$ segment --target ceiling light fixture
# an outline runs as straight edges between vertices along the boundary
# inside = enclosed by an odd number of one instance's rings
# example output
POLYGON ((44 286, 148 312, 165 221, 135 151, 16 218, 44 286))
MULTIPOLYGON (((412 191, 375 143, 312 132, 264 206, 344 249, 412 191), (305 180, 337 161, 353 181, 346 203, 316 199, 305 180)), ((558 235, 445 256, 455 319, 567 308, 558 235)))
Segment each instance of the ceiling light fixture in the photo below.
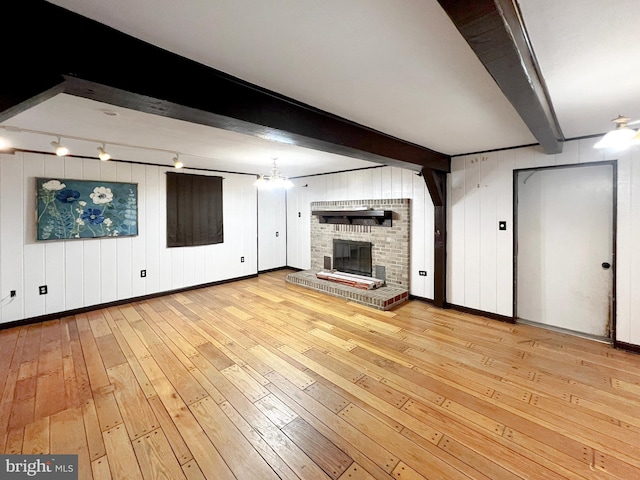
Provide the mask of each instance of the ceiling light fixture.
POLYGON ((173 158, 174 166, 175 169, 179 169, 183 168, 184 165, 182 161, 179 160, 179 154, 176 153, 176 156, 173 158))
POLYGON ((99 153, 98 158, 102 161, 107 161, 111 159, 111 155, 105 150, 105 144, 103 143, 101 147, 100 145, 97 149, 99 153))
POLYGON ((598 142, 594 146, 596 149, 607 148, 615 150, 623 150, 640 140, 640 133, 635 131, 627 126, 631 118, 619 115, 614 119, 612 120, 616 125, 615 129, 610 131, 598 142))
POLYGON ((69 152, 68 148, 67 148, 60 143, 60 137, 57 137, 57 141, 53 141, 52 140, 51 145, 55 150, 55 152, 57 156, 66 156, 69 152))
POLYGON ((294 186, 292 182, 287 177, 282 175, 279 171, 276 166, 276 158, 273 158, 273 164, 270 175, 261 175, 254 183, 254 185, 260 188, 272 189, 275 188, 289 188, 294 186))

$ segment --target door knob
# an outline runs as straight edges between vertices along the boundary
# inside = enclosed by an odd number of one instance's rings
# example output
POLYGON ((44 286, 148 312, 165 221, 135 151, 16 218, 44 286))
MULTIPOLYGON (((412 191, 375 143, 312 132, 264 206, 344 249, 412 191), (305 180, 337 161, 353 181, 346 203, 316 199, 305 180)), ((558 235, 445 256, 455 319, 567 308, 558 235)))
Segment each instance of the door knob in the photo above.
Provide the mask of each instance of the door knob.
POLYGON ((601 265, 603 269, 609 269, 611 267, 610 263, 606 262, 603 262, 602 265, 601 265))

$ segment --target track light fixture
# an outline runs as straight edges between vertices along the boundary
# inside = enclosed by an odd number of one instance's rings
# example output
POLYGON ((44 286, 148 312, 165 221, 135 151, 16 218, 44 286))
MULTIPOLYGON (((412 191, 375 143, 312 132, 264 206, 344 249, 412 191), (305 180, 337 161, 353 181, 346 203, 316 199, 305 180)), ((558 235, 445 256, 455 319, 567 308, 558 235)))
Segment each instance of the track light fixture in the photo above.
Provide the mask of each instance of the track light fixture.
POLYGON ((52 140, 51 145, 55 150, 55 152, 57 156, 66 156, 69 152, 68 148, 67 148, 60 143, 60 137, 57 137, 57 141, 53 141, 52 140))
POLYGON ((265 188, 269 189, 278 188, 289 188, 294 186, 292 182, 288 178, 288 177, 281 174, 276 166, 276 158, 273 158, 273 164, 270 175, 261 175, 254 183, 254 185, 260 188, 265 188))
POLYGON ((183 168, 184 165, 182 161, 180 161, 179 156, 179 154, 175 154, 177 155, 173 158, 174 163, 174 167, 175 169, 179 169, 183 168))
POLYGON ((97 148, 99 154, 98 156, 101 161, 107 161, 111 159, 111 155, 105 150, 105 144, 103 143, 102 145, 97 148))

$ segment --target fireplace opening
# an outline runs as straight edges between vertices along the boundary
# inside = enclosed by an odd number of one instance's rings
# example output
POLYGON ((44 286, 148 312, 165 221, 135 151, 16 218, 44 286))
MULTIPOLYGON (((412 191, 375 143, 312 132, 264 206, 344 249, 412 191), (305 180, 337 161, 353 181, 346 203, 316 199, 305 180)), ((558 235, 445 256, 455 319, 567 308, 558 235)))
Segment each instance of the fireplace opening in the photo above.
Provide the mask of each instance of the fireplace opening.
POLYGON ((372 277, 372 243, 347 240, 333 239, 333 251, 334 269, 343 272, 372 277))

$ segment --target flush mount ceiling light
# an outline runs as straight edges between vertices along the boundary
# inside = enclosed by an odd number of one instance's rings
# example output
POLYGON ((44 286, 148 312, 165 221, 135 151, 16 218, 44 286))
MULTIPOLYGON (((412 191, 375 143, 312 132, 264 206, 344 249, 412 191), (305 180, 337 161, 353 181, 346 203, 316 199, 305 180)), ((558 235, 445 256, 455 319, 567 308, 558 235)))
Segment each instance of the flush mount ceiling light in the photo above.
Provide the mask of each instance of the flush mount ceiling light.
POLYGON ((630 118, 620 115, 612 120, 616 125, 615 129, 610 131, 598 142, 593 147, 599 149, 606 148, 616 150, 623 150, 634 144, 639 143, 640 139, 640 131, 637 132, 627 126, 630 124, 639 123, 638 121, 630 122, 630 118))
POLYGON ((175 154, 177 155, 173 158, 174 166, 175 169, 179 169, 183 168, 184 165, 182 161, 180 161, 179 156, 179 154, 175 154))
POLYGON ((271 169, 270 175, 261 175, 254 183, 254 185, 260 188, 272 189, 275 188, 287 188, 293 187, 293 183, 287 177, 282 175, 279 171, 276 165, 276 157, 273 160, 273 165, 271 169))
POLYGON ((67 148, 60 143, 60 136, 59 138, 58 136, 57 141, 53 141, 52 140, 51 145, 55 150, 55 152, 57 156, 66 156, 69 152, 68 148, 67 148))
POLYGON ((103 143, 101 147, 100 145, 97 149, 99 153, 98 158, 102 161, 107 161, 111 159, 111 155, 105 150, 105 144, 103 143))

